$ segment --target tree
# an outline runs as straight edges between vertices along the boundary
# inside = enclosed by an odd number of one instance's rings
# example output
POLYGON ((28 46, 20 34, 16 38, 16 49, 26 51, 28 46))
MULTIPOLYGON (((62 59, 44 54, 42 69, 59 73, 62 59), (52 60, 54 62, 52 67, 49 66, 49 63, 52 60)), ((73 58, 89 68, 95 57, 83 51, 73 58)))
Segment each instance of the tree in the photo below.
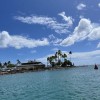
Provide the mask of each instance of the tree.
POLYGON ((58 50, 58 54, 59 60, 62 54, 61 50, 58 50))
POLYGON ((47 65, 48 67, 48 62, 51 60, 49 59, 51 58, 47 57, 47 65))
POLYGON ((8 60, 7 65, 11 64, 11 61, 9 61, 8 60))
MULTIPOLYGON (((55 56, 51 56, 47 58, 47 64, 48 66, 48 61, 52 66, 53 67, 57 67, 55 66, 59 67, 62 66, 63 67, 67 67, 67 64, 69 66, 70 65, 71 67, 72 64, 70 60, 68 62, 67 57, 68 56, 64 53, 63 55, 61 51, 61 50, 59 50, 53 55, 55 56), (62 60, 63 57, 63 62, 62 60)), ((71 50, 69 53, 70 54, 72 54, 71 50)))
POLYGON ((67 56, 64 52, 63 56, 64 60, 68 57, 67 56))
POLYGON ((70 58, 70 62, 71 60, 72 51, 69 52, 70 58))
POLYGON ((17 61, 17 65, 20 65, 21 63, 22 62, 18 59, 17 61))
POLYGON ((53 68, 54 66, 55 60, 55 56, 51 56, 50 59, 50 63, 52 66, 53 68))
POLYGON ((2 63, 0 61, 0 69, 2 67, 2 63))
POLYGON ((7 66, 7 63, 5 61, 4 66, 7 66))
POLYGON ((56 51, 55 56, 55 62, 56 62, 58 57, 58 53, 56 51))
POLYGON ((7 64, 7 68, 11 68, 16 66, 10 62, 12 61, 8 61, 7 64))
POLYGON ((54 66, 55 62, 55 56, 51 56, 47 58, 47 64, 48 66, 48 61, 52 67, 54 66))
POLYGON ((10 64, 6 66, 9 68, 16 67, 14 66, 16 65, 10 63, 10 64))
POLYGON ((58 64, 61 65, 61 60, 62 54, 61 50, 58 50, 58 64))
POLYGON ((6 61, 3 65, 4 68, 7 68, 7 64, 6 61))
POLYGON ((67 64, 70 66, 72 66, 72 62, 69 60, 67 60, 67 64))

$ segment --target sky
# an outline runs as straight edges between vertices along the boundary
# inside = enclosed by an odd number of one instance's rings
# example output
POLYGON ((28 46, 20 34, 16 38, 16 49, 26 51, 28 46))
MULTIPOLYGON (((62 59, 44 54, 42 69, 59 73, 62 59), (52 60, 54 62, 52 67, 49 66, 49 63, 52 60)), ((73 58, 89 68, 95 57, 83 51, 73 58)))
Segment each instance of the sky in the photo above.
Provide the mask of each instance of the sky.
POLYGON ((67 54, 67 59, 69 59, 70 58, 68 52, 72 51, 71 59, 74 64, 77 65, 81 65, 96 64, 94 63, 100 64, 100 12, 100 0, 0 0, 0 62, 10 61, 14 63, 16 63, 17 58, 18 59, 22 62, 26 62, 29 60, 34 60, 34 59, 42 62, 46 64, 46 58, 49 56, 54 54, 57 50, 61 50, 62 52, 67 54))

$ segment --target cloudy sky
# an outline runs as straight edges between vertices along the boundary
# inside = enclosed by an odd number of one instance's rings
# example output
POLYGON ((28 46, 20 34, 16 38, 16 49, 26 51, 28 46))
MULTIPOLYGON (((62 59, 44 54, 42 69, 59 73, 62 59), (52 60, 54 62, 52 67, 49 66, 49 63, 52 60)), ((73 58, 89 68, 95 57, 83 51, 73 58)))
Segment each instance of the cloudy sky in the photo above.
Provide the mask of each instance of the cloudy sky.
MULTIPOLYGON (((92 64, 96 64, 94 63, 100 64, 100 13, 100 0, 48 0, 0 0, 0 61, 3 62, 10 60, 10 61, 15 63, 18 58, 21 62, 24 62, 28 60, 31 60, 36 59, 45 63, 46 63, 46 57, 53 54, 59 49, 68 54, 68 52, 72 50, 72 61, 77 65, 92 64)), ((69 55, 68 55, 68 59, 69 59, 69 55)))

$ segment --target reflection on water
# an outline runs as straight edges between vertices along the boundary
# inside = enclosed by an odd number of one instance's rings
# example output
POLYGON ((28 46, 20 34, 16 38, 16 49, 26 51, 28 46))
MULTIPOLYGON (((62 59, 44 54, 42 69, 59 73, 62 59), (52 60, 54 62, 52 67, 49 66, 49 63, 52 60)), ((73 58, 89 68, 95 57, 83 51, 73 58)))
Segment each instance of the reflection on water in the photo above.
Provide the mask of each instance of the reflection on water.
POLYGON ((89 67, 83 67, 71 68, 64 70, 65 69, 59 70, 49 71, 33 72, 17 74, 10 75, 6 75, 0 76, 0 100, 100 100, 100 69, 96 70, 94 70, 93 66, 89 67))

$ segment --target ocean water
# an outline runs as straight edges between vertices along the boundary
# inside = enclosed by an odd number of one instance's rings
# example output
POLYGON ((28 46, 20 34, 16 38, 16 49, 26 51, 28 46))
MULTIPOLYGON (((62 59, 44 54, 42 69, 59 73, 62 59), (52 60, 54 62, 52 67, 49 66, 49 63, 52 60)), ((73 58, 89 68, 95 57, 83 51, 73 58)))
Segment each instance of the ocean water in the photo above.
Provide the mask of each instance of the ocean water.
POLYGON ((0 76, 0 100, 100 100, 100 69, 96 70, 93 69, 93 66, 89 67, 80 67, 65 69, 49 71, 31 72, 26 73, 22 73, 10 75, 6 75, 0 76))

